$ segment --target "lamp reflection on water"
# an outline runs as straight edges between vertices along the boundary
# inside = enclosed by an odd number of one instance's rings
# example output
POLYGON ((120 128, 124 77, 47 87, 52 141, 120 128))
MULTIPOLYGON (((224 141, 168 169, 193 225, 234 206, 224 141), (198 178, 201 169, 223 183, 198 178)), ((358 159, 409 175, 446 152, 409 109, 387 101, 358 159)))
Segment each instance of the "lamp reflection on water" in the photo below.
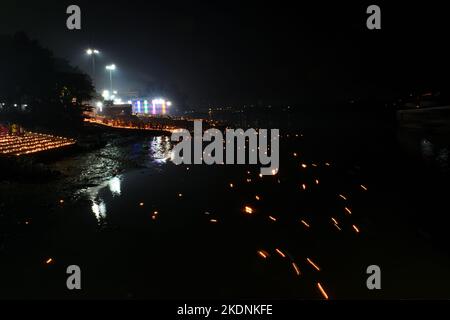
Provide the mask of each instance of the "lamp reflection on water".
POLYGON ((420 150, 422 157, 425 161, 429 163, 437 166, 440 170, 444 171, 448 171, 449 165, 449 147, 433 143, 427 139, 421 139, 420 144, 420 150))
MULTIPOLYGON (((133 144, 133 150, 127 153, 127 159, 131 159, 143 162, 150 168, 154 168, 156 164, 165 164, 170 157, 172 146, 169 136, 156 136, 158 137, 153 137, 143 143, 142 142, 133 144)), ((96 186, 87 189, 86 193, 91 203, 91 210, 97 220, 98 224, 104 224, 107 217, 107 203, 111 197, 118 197, 122 196, 122 182, 124 178, 122 175, 112 177, 96 186)))
POLYGON ((96 218, 99 223, 103 222, 106 217, 107 210, 105 202, 100 195, 100 191, 108 187, 110 192, 113 197, 121 195, 121 182, 122 180, 120 176, 116 176, 95 187, 91 188, 87 190, 91 203, 91 209, 96 218))
POLYGON ((92 204, 91 208, 96 218, 99 222, 106 217, 106 206, 104 201, 102 199, 98 204, 96 200, 92 200, 92 204))
POLYGON ((420 147, 422 155, 425 159, 429 160, 433 158, 434 156, 434 146, 430 141, 426 139, 422 139, 420 142, 420 147))
POLYGON ((108 181, 108 185, 111 192, 113 196, 120 196, 121 194, 121 179, 118 177, 113 177, 112 179, 108 181))
POLYGON ((151 155, 155 162, 160 163, 166 163, 168 159, 170 159, 171 158, 171 154, 172 144, 169 137, 167 136, 161 137, 163 136, 159 136, 155 138, 150 142, 150 149, 151 155))

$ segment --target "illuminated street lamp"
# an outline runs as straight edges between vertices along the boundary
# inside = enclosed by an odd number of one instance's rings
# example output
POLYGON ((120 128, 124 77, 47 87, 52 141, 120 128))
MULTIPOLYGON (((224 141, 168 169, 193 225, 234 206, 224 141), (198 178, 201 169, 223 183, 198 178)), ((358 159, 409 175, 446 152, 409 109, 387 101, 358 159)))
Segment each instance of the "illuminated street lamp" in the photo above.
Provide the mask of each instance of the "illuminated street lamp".
POLYGON ((106 90, 104 90, 103 89, 102 96, 104 99, 105 100, 109 100, 110 95, 110 91, 106 90))
POLYGON ((95 84, 95 80, 96 76, 95 71, 95 55, 99 55, 100 52, 96 49, 90 49, 90 48, 86 50, 86 54, 92 57, 92 75, 94 84, 95 84))
POLYGON ((110 78, 110 92, 113 92, 112 77, 112 71, 116 70, 116 68, 115 64, 111 64, 106 66, 106 70, 110 71, 109 72, 110 78))

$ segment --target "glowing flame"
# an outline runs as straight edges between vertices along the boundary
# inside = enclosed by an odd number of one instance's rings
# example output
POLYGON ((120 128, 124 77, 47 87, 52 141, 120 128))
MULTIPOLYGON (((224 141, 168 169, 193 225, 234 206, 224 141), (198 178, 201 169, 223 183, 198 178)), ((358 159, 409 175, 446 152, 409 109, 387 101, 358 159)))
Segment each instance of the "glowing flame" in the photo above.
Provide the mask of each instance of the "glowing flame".
POLYGON ((310 226, 306 221, 302 220, 301 219, 302 224, 306 226, 308 228, 310 228, 310 226))
POLYGON ((280 249, 276 248, 275 250, 281 257, 286 258, 286 256, 280 249))
POLYGON ((253 214, 254 210, 249 206, 245 206, 244 208, 244 212, 248 214, 253 214))
POLYGON ((326 300, 330 299, 329 298, 327 294, 320 283, 317 283, 317 285, 321 293, 326 300))
POLYGON ((297 266, 295 262, 292 262, 292 265, 298 277, 299 275, 300 277, 301 273, 299 267, 297 266))
POLYGON ((318 271, 320 271, 320 268, 309 258, 307 258, 307 261, 318 271))

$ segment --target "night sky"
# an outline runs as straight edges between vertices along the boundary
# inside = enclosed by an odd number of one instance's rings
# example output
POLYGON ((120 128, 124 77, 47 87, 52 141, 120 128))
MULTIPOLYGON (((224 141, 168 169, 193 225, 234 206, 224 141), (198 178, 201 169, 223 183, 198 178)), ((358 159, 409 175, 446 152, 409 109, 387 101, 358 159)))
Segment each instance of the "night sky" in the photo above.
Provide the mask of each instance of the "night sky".
POLYGON ((109 85, 104 65, 114 62, 118 68, 114 79, 120 91, 138 90, 142 93, 158 90, 175 91, 185 96, 191 106, 261 104, 292 104, 300 107, 323 104, 336 105, 350 100, 387 99, 400 96, 413 90, 446 90, 449 86, 449 70, 448 21, 444 4, 432 4, 428 1, 416 4, 407 1, 397 7, 377 2, 382 11, 382 30, 367 30, 365 9, 373 2, 351 3, 340 1, 306 6, 303 2, 259 2, 231 1, 214 2, 132 1, 20 1, 2 0, 0 7, 0 33, 10 34, 22 30, 62 57, 90 73, 90 61, 84 51, 88 47, 98 48, 102 53, 97 62, 97 73, 100 90, 109 85), (82 13, 82 31, 71 31, 66 28, 66 7, 71 4, 80 5, 82 13))

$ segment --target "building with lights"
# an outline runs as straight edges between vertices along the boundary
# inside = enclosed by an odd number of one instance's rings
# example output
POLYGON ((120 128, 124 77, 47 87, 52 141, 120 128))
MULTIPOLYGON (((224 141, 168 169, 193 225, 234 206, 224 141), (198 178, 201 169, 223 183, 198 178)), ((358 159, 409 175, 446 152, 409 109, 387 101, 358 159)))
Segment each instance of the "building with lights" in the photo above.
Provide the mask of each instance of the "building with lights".
POLYGON ((109 104, 104 106, 100 109, 98 109, 97 114, 105 116, 113 117, 122 116, 131 116, 132 114, 132 109, 130 104, 109 104))
POLYGON ((138 115, 164 115, 169 114, 169 109, 171 105, 171 102, 161 98, 154 99, 150 98, 139 98, 128 101, 132 106, 132 113, 138 115))

